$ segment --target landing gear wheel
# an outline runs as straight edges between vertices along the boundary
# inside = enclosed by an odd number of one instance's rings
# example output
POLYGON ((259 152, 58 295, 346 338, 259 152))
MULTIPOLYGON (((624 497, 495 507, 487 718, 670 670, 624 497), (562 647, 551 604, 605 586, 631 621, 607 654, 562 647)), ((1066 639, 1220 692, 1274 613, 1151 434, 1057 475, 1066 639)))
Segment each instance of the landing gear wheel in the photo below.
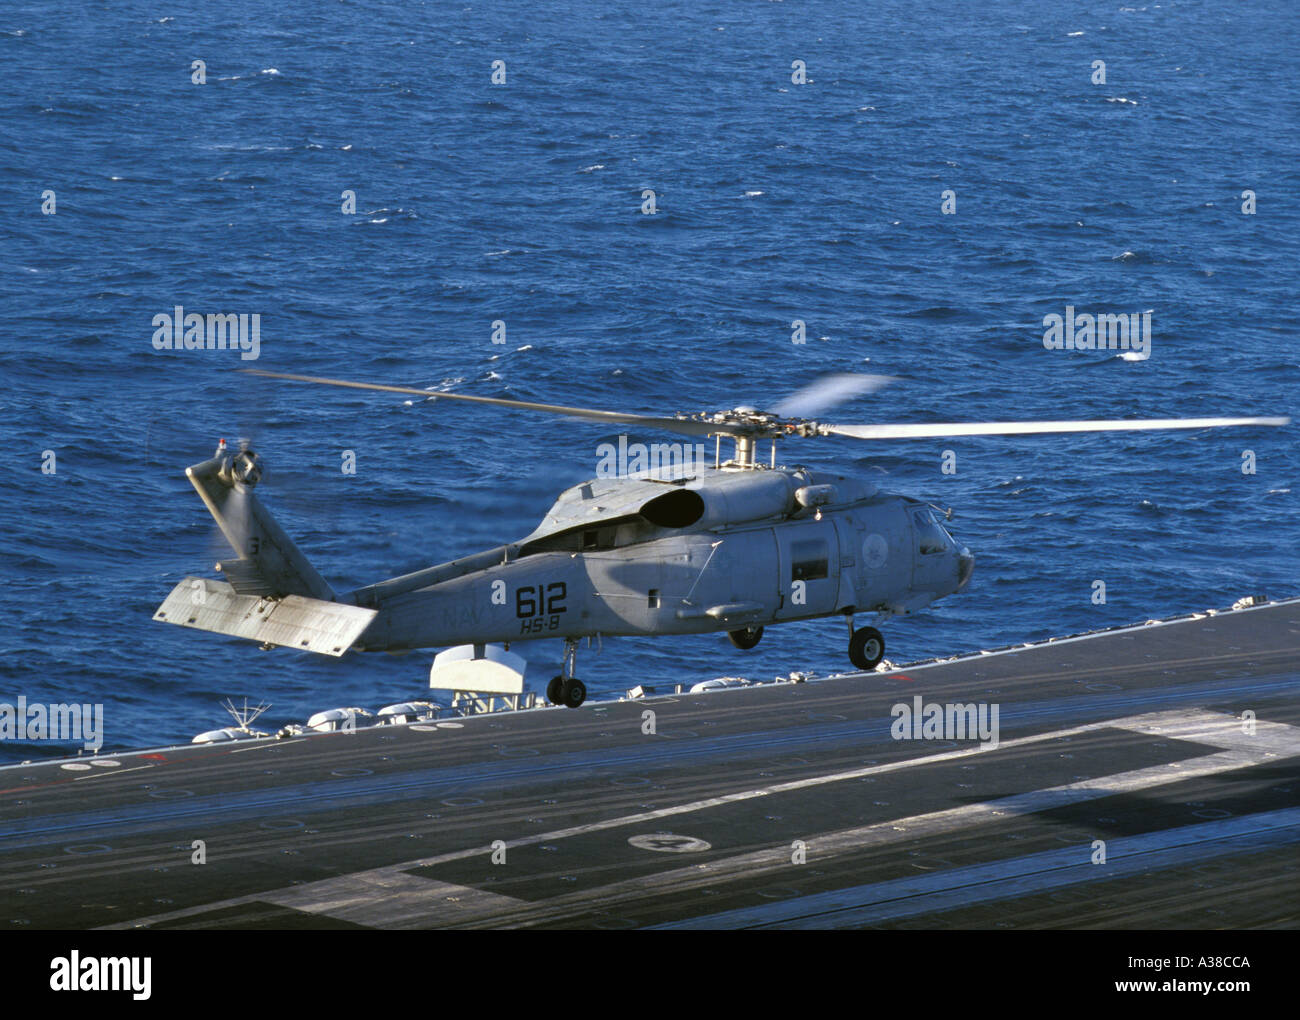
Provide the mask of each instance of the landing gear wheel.
POLYGON ((885 647, 884 638, 880 631, 872 627, 863 627, 853 632, 850 638, 848 652, 849 658, 853 665, 862 670, 872 670, 883 658, 885 647))
POLYGON ((763 632, 763 626, 742 628, 728 633, 728 638, 735 647, 742 650, 749 650, 756 646, 762 638, 763 632))
POLYGON ((564 677, 557 675, 550 680, 546 689, 546 695, 549 702, 556 705, 561 704, 563 691, 564 677))
POLYGON ((563 683, 561 698, 564 704, 571 708, 577 708, 586 700, 586 687, 579 679, 571 678, 563 683))

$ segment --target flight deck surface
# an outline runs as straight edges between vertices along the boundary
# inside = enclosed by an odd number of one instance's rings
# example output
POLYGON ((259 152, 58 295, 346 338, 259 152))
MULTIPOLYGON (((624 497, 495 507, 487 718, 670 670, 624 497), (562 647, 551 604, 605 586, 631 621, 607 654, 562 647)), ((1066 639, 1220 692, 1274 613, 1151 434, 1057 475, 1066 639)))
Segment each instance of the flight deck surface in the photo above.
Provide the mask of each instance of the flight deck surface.
POLYGON ((290 739, 173 748, 0 769, 0 923, 44 928, 923 927, 1230 928, 1295 926, 1300 913, 1300 600, 928 664, 812 682, 504 713, 290 739), (998 707, 997 748, 970 740, 894 739, 892 708, 921 702, 998 707))

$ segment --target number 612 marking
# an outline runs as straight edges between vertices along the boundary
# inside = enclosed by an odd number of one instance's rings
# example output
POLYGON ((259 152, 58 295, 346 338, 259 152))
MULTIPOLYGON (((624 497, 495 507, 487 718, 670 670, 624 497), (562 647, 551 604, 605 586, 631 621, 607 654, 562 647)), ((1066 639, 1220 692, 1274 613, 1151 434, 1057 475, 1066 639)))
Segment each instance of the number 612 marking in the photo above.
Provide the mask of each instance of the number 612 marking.
POLYGON ((521 586, 516 593, 516 616, 521 619, 533 617, 559 614, 567 611, 564 602, 567 595, 566 583, 561 581, 538 586, 521 586))

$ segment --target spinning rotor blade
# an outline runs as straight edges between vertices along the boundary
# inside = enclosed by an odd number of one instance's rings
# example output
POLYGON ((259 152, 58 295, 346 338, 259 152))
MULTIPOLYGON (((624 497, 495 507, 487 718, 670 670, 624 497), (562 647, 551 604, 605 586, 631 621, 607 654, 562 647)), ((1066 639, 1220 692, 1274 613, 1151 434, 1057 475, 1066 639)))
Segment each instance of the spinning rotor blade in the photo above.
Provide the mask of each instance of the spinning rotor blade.
POLYGON ((811 419, 851 398, 877 391, 893 381, 893 377, 880 375, 856 374, 843 373, 824 376, 790 395, 770 410, 780 418, 796 418, 811 419))
POLYGON ((914 438, 1114 431, 1211 428, 1249 426, 1283 426, 1290 422, 1289 417, 1254 417, 1232 418, 1209 418, 1132 420, 1058 421, 967 423, 932 423, 820 426, 818 432, 824 435, 837 435, 866 440, 890 440, 914 438))
POLYGON ((723 434, 752 438, 794 435, 835 435, 864 440, 892 440, 916 438, 1211 428, 1253 426, 1282 426, 1290 423, 1289 417, 1264 417, 964 423, 917 423, 845 425, 824 425, 805 420, 790 421, 782 419, 803 419, 821 409, 857 395, 877 390, 891 381, 891 377, 843 374, 823 377, 783 400, 771 414, 757 414, 745 409, 698 417, 645 415, 454 393, 437 392, 416 388, 244 368, 244 373, 274 379, 417 396, 429 400, 445 399, 522 410, 535 411, 612 424, 640 426, 696 436, 723 434))
POLYGON ((291 374, 244 368, 245 373, 268 378, 412 395, 428 399, 445 399, 498 406, 519 410, 537 411, 615 424, 632 425, 669 430, 690 435, 705 436, 717 433, 738 431, 726 423, 714 423, 674 417, 666 417, 607 411, 454 393, 437 392, 414 388, 291 374))

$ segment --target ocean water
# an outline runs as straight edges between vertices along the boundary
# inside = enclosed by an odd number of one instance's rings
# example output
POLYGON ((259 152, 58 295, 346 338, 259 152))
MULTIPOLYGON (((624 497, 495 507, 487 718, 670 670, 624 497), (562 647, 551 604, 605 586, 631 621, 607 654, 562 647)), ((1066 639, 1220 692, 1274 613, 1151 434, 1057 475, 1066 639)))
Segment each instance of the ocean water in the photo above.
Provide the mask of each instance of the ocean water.
MULTIPOLYGON (((263 500, 338 591, 524 536, 562 488, 594 474, 598 445, 618 435, 596 424, 269 382, 237 374, 245 366, 647 413, 768 404, 824 372, 883 372, 899 381, 828 416, 840 423, 1296 413, 1296 280, 1300 257, 1300 9, 1284 3, 849 2, 490 3, 21 2, 0 10, 1 418, 8 471, 0 491, 0 700, 103 703, 107 748, 161 744, 226 723, 221 698, 266 699, 271 727, 341 704, 371 707, 425 695, 430 652, 326 659, 157 624, 150 617, 174 583, 227 554, 183 473, 224 438, 248 438, 268 463, 263 500), (1150 358, 1044 349, 1044 315, 1152 311, 1150 358), (261 315, 260 354, 154 350, 152 318, 174 308, 261 315), (356 475, 341 472, 342 450, 356 453, 356 475)), ((956 511, 950 527, 979 557, 969 590, 886 628, 890 659, 902 662, 1225 605, 1243 595, 1298 593, 1297 448, 1291 429, 867 443, 827 439, 782 446, 782 459, 868 476, 956 511)), ((844 624, 837 619, 770 628, 758 649, 741 654, 722 637, 608 640, 578 661, 593 698, 648 684, 846 668, 844 624)), ((522 644, 536 687, 557 670, 561 646, 522 644)), ((4 761, 63 749, 8 745, 4 761)))

